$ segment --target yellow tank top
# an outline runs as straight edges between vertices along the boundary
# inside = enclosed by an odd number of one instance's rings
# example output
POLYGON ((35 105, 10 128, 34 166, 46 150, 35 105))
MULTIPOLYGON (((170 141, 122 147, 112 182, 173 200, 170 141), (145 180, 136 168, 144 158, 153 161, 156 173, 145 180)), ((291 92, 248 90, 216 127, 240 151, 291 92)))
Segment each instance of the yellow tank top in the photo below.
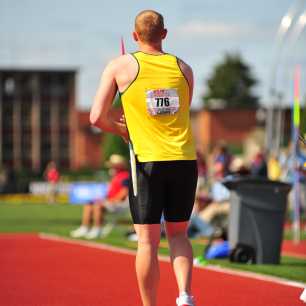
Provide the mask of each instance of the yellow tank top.
POLYGON ((121 95, 122 104, 131 141, 133 145, 135 153, 140 162, 159 161, 182 160, 192 160, 196 159, 195 151, 190 123, 189 112, 189 87, 186 79, 181 71, 175 56, 169 54, 155 55, 148 54, 141 52, 137 52, 132 54, 136 59, 138 63, 138 73, 135 79, 121 95))

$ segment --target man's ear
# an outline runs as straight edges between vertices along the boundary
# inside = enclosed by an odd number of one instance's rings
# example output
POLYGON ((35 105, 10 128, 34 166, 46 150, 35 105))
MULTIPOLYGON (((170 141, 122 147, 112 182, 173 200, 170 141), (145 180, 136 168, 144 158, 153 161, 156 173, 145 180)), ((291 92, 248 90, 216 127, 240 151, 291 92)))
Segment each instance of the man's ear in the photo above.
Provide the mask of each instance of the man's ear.
POLYGON ((164 29, 162 33, 162 37, 161 35, 162 39, 165 39, 167 35, 167 29, 164 29))
POLYGON ((137 41, 135 42, 139 41, 139 37, 137 32, 134 31, 132 34, 134 41, 137 41))

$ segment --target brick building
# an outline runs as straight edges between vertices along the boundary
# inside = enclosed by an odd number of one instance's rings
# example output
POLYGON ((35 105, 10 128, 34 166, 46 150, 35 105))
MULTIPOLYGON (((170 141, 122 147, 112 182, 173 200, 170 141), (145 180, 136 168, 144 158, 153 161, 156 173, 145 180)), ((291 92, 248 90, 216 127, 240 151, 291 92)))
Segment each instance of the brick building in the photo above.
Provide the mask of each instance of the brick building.
POLYGON ((240 144, 256 126, 256 110, 252 109, 219 109, 217 110, 203 110, 197 113, 194 117, 194 130, 196 141, 198 146, 206 150, 213 147, 218 141, 223 140, 229 143, 236 144, 240 144))
MULTIPOLYGON (((241 145, 254 130, 259 127, 264 128, 265 126, 265 115, 267 111, 264 109, 261 110, 261 119, 258 118, 258 109, 232 109, 201 110, 192 114, 192 124, 197 146, 202 151, 208 151, 213 147, 221 140, 223 140, 229 144, 241 145)), ((287 143, 290 138, 291 130, 291 108, 287 108, 282 110, 283 114, 282 133, 283 142, 287 143)), ((278 111, 281 109, 277 109, 274 111, 278 111)))
POLYGON ((100 141, 101 137, 89 126, 89 114, 85 112, 78 112, 75 103, 75 86, 76 70, 32 70, 0 69, 0 166, 6 166, 15 170, 27 169, 36 172, 42 171, 50 160, 54 160, 61 169, 77 169, 83 167, 96 167, 100 165, 101 157, 100 141))
MULTIPOLYGON (((6 166, 17 171, 23 169, 41 172, 50 160, 56 161, 60 168, 74 170, 82 168, 97 168, 101 166, 102 156, 101 147, 102 135, 89 124, 89 112, 78 111, 75 104, 76 70, 34 70, 0 69, 0 167, 6 166)), ((192 123, 197 145, 203 150, 209 150, 221 139, 232 144, 241 144, 257 125, 256 109, 220 109, 218 110, 202 110, 192 114, 192 123)), ((285 112, 284 129, 285 139, 289 139, 290 133, 291 112, 289 108, 285 112)))
POLYGON ((84 167, 85 168, 91 168, 96 169, 101 167, 103 153, 102 152, 102 135, 99 129, 92 127, 89 122, 89 112, 85 111, 77 111, 77 119, 78 127, 76 133, 75 166, 76 169, 84 167))

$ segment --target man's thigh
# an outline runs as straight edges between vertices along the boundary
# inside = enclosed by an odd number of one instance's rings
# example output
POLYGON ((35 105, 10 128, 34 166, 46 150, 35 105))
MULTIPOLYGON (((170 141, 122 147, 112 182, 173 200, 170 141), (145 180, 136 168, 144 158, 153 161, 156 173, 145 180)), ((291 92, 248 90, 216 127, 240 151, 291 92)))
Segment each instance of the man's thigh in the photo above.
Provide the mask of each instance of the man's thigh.
POLYGON ((166 221, 171 222, 183 222, 189 220, 192 212, 195 201, 195 195, 197 183, 198 174, 197 173, 197 166, 196 161, 190 160, 184 160, 180 161, 176 161, 171 163, 169 168, 167 172, 167 178, 166 199, 164 209, 164 216, 166 221))
POLYGON ((165 200, 165 188, 163 172, 163 168, 161 164, 157 162, 147 162, 143 163, 137 162, 137 175, 138 193, 136 197, 134 196, 131 181, 129 188, 129 202, 132 218, 134 224, 160 224, 161 217, 165 200))
POLYGON ((130 185, 129 199, 132 217, 134 224, 160 224, 161 216, 164 213, 165 220, 171 222, 179 222, 188 221, 190 217, 194 203, 197 180, 197 168, 196 161, 167 161, 157 162, 137 163, 138 195, 134 197, 131 184, 130 185))

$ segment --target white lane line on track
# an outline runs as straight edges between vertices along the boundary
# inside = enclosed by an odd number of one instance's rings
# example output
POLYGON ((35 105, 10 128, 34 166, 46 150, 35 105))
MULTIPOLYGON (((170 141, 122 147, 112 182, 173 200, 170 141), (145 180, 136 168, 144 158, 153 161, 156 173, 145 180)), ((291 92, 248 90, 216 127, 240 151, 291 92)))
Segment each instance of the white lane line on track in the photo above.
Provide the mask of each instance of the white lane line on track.
MULTIPOLYGON (((299 288, 304 288, 306 285, 301 282, 293 281, 277 277, 259 274, 260 273, 242 271, 211 265, 204 266, 200 266, 196 265, 195 268, 197 268, 236 276, 248 278, 275 283, 282 285, 299 288)), ((52 234, 43 233, 39 233, 38 237, 42 239, 54 241, 63 242, 70 244, 93 248, 115 252, 123 254, 135 256, 137 251, 130 250, 101 243, 72 239, 52 234)), ((160 260, 166 262, 170 262, 170 258, 167 256, 162 256, 158 255, 160 260)))
POLYGON ((71 244, 76 245, 94 248, 104 250, 135 256, 136 255, 136 251, 130 250, 101 243, 98 243, 90 241, 85 241, 76 239, 72 239, 52 234, 40 233, 38 234, 39 238, 49 240, 63 242, 71 244))
POLYGON ((236 276, 246 277, 255 279, 265 281, 276 283, 283 285, 299 288, 304 288, 306 285, 300 282, 290 280, 272 276, 264 275, 258 273, 245 271, 240 271, 222 267, 212 265, 208 265, 204 267, 198 266, 198 268, 201 268, 212 271, 217 272, 228 274, 236 276))

